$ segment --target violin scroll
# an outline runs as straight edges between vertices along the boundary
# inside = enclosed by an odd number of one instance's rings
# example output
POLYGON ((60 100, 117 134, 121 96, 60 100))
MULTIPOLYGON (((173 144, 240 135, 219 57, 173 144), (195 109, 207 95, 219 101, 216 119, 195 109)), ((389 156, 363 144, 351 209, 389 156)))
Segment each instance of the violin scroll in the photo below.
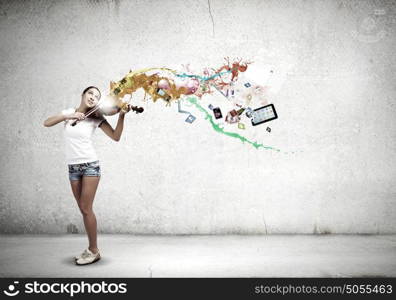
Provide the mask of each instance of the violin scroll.
POLYGON ((145 108, 136 106, 131 106, 131 110, 134 111, 135 111, 136 114, 141 113, 145 110, 143 109, 145 108))

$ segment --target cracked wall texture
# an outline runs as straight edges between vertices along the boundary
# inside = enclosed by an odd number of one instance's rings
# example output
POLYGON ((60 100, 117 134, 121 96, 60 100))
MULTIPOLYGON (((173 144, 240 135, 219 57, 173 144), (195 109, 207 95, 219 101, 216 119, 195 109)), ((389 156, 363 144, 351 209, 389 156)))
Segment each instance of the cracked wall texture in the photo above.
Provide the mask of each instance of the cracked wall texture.
MULTIPOLYGON (((247 58, 275 70, 277 89, 271 97, 280 117, 271 124, 271 135, 258 125, 255 136, 258 140, 281 149, 281 153, 255 149, 234 139, 215 133, 200 116, 193 125, 186 124, 174 105, 170 108, 161 103, 149 103, 144 114, 127 116, 123 136, 119 143, 112 142, 99 129, 95 136, 95 145, 101 161, 103 174, 94 205, 100 232, 156 234, 279 233, 396 233, 396 156, 395 53, 396 5, 394 1, 191 1, 0 1, 0 58, 1 114, 0 233, 65 233, 84 232, 83 223, 69 185, 62 147, 62 126, 43 128, 44 119, 67 107, 78 105, 81 91, 91 83, 106 91, 110 80, 118 80, 131 69, 158 66, 179 68, 189 62, 196 69, 222 65, 224 56, 247 58)), ((109 122, 115 125, 116 117, 110 117, 109 122)))

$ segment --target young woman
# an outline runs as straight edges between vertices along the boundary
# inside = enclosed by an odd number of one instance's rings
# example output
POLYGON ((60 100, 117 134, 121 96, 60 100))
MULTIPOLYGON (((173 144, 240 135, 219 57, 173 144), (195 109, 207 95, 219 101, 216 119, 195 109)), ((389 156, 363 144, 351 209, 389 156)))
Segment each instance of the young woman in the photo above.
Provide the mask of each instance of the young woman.
POLYGON ((123 130, 124 118, 126 112, 130 111, 131 107, 128 105, 124 112, 120 110, 118 121, 114 130, 104 117, 85 117, 85 113, 98 104, 101 97, 101 93, 97 87, 90 86, 83 91, 79 107, 66 109, 59 114, 50 117, 44 122, 44 126, 50 127, 64 121, 64 135, 66 156, 69 172, 69 177, 72 191, 82 215, 89 243, 88 248, 80 255, 75 257, 76 264, 83 265, 93 263, 97 261, 101 258, 97 244, 97 223, 95 215, 92 208, 95 195, 101 174, 99 162, 91 139, 96 128, 99 127, 103 130, 105 134, 115 141, 119 141, 123 130), (78 119, 78 123, 74 126, 70 125, 78 119))

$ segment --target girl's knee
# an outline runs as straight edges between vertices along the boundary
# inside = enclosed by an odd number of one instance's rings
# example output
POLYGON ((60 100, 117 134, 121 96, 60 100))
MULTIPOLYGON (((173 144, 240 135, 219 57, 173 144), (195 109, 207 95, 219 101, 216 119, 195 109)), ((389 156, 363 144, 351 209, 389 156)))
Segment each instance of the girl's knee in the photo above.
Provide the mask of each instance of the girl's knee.
POLYGON ((87 216, 95 214, 93 212, 93 211, 92 207, 88 207, 81 205, 83 206, 79 206, 80 211, 83 216, 87 216))

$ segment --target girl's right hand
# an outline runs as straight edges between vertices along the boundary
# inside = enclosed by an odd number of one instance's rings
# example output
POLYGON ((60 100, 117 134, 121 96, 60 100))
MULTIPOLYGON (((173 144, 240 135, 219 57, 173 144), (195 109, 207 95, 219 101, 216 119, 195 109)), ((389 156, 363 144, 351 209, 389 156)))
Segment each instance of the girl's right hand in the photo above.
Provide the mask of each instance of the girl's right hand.
POLYGON ((67 116, 66 115, 66 119, 76 119, 80 121, 80 120, 84 120, 85 118, 85 117, 84 113, 78 112, 76 112, 74 113, 67 116))

